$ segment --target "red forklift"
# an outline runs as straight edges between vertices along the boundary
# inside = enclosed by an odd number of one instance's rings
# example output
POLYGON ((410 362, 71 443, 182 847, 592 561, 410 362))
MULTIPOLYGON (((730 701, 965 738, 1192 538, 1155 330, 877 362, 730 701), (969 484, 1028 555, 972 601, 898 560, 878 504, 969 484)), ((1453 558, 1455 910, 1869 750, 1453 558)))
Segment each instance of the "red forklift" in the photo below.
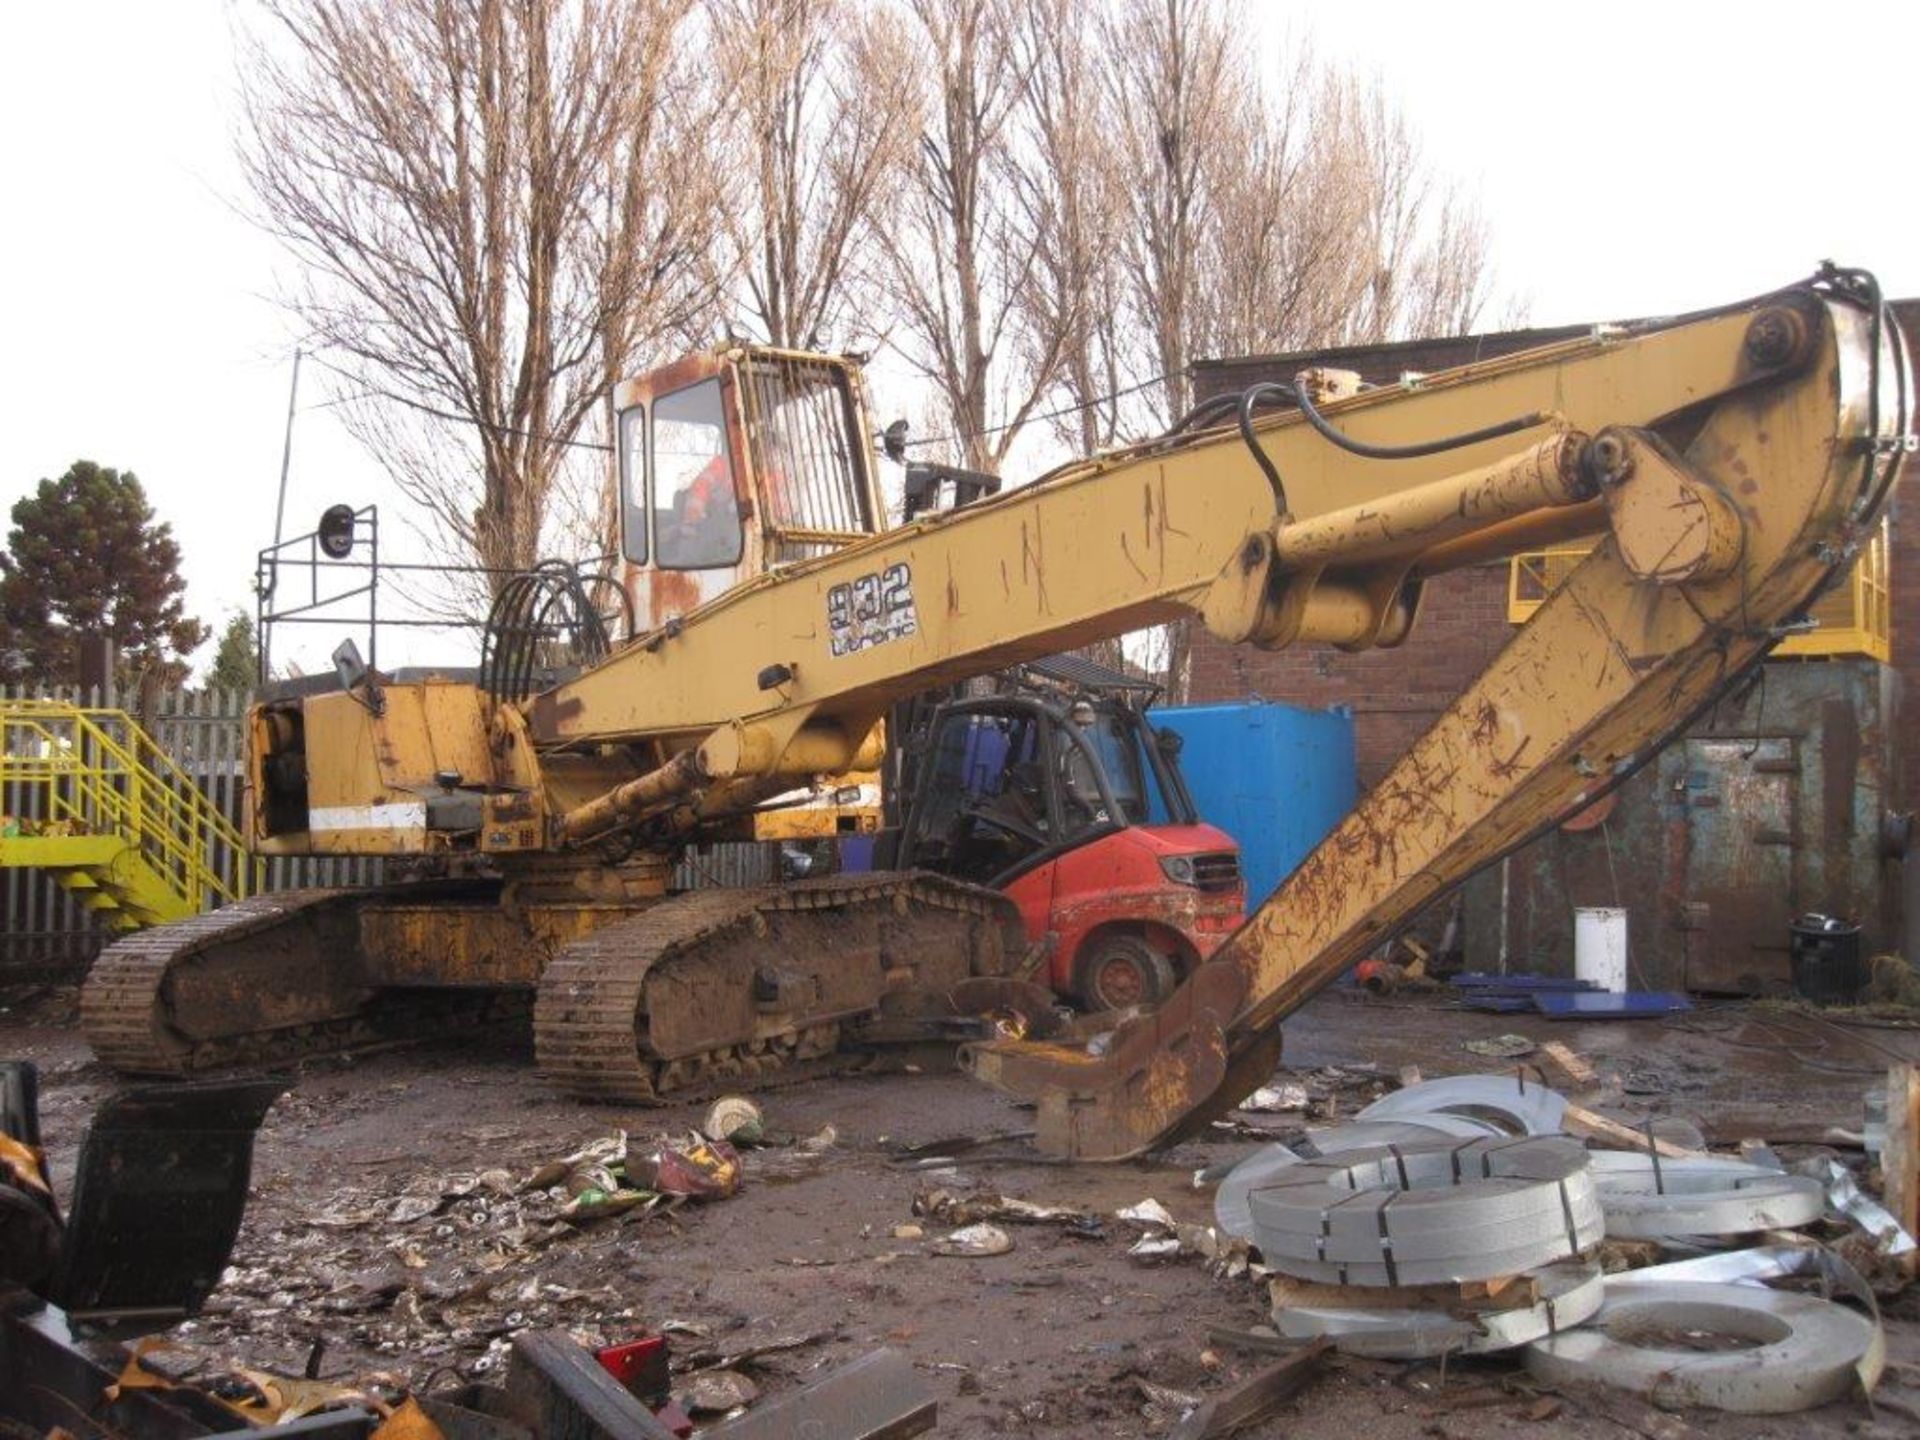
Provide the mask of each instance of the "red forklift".
POLYGON ((1002 890, 1019 904, 1031 940, 1049 945, 1049 980, 1056 992, 1096 1011, 1157 1004, 1244 919, 1246 896, 1234 839, 1200 820, 1179 769, 1179 736, 1153 728, 1145 714, 1159 687, 1075 655, 1061 655, 985 682, 990 691, 919 704, 917 714, 895 718, 905 736, 888 795, 899 826, 895 866, 935 871, 1002 890))

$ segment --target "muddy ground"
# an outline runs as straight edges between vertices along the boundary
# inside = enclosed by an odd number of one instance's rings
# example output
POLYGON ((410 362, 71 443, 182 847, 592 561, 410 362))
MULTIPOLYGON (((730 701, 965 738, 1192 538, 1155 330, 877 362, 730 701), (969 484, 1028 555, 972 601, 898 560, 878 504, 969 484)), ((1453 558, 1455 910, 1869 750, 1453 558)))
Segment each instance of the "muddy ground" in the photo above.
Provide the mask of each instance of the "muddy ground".
MULTIPOLYGON (((1025 1129, 1022 1111, 957 1074, 820 1079, 762 1095, 774 1132, 804 1138, 831 1124, 838 1138, 816 1155, 795 1144, 751 1153, 744 1190, 731 1199, 580 1228, 552 1224, 552 1202, 497 1193, 501 1180, 622 1128, 638 1138, 695 1124, 703 1107, 642 1111, 587 1107, 555 1097, 533 1073, 526 1049, 507 1036, 489 1043, 417 1048, 307 1067, 260 1132, 250 1207, 230 1274, 203 1317, 177 1332, 214 1355, 297 1372, 319 1339, 323 1376, 387 1373, 418 1384, 488 1373, 516 1327, 559 1324, 595 1340, 673 1322, 679 1356, 719 1358, 775 1344, 743 1368, 770 1395, 883 1344, 905 1352, 939 1393, 940 1435, 1140 1436, 1164 1433, 1173 1417, 1147 1386, 1214 1394, 1261 1363, 1209 1336, 1214 1326, 1241 1330, 1265 1319, 1263 1285, 1215 1278, 1196 1260, 1144 1265, 1125 1254, 1139 1231, 1111 1217, 1116 1208, 1153 1196, 1182 1220, 1211 1221, 1211 1193, 1194 1188, 1195 1171, 1256 1149, 1259 1140, 1229 1131, 1150 1163, 1069 1167, 1040 1164, 1014 1144, 959 1159, 956 1173, 930 1176, 899 1165, 899 1146, 1025 1129), (1013 1252, 988 1260, 932 1256, 926 1238, 898 1238, 919 1189, 979 1185, 1107 1216, 1098 1237, 1053 1224, 1013 1227, 1013 1252)), ((1859 1130, 1863 1087, 1893 1052, 1920 1058, 1920 1032, 1833 1027, 1760 1009, 1711 1009, 1678 1022, 1563 1024, 1461 1013, 1430 997, 1380 1002, 1336 991, 1286 1022, 1287 1064, 1349 1110, 1411 1063, 1428 1076, 1496 1068, 1464 1050, 1464 1041, 1511 1031, 1562 1040, 1620 1078, 1628 1104, 1696 1118, 1720 1142, 1764 1134, 1796 1156, 1829 1125, 1859 1130)), ((1696 1411, 1677 1416, 1588 1394, 1544 1401, 1513 1362, 1454 1362, 1448 1369, 1344 1360, 1252 1435, 1337 1440, 1425 1436, 1556 1435, 1874 1436, 1920 1432, 1920 1305, 1912 1291, 1889 1308, 1887 1406, 1840 1403, 1811 1415, 1759 1421, 1696 1411)), ((89 1112, 112 1086, 71 1026, 59 996, 0 1014, 0 1054, 35 1059, 43 1069, 45 1130, 64 1186, 89 1112)), ((1279 1135, 1298 1132, 1301 1116, 1252 1116, 1279 1135)))

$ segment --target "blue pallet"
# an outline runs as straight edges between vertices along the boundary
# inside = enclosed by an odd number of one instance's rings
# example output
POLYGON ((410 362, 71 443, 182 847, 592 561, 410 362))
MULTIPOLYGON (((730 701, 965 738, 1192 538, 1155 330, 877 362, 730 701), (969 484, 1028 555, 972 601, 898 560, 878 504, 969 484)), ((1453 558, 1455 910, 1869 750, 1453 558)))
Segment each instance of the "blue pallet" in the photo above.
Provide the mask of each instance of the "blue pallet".
POLYGON ((1685 995, 1674 992, 1648 992, 1631 991, 1623 993, 1591 992, 1569 993, 1538 993, 1531 998, 1536 1009, 1549 1019, 1605 1019, 1652 1018, 1691 1010, 1691 1004, 1685 995))
POLYGON ((1509 995, 1475 990, 1460 1001, 1463 1008, 1480 1012, 1506 1014, 1533 1013, 1533 996, 1509 995))
POLYGON ((1454 976, 1450 983, 1457 988, 1514 992, 1597 991, 1599 987, 1592 981, 1570 977, 1526 975, 1498 975, 1481 972, 1466 972, 1454 976))

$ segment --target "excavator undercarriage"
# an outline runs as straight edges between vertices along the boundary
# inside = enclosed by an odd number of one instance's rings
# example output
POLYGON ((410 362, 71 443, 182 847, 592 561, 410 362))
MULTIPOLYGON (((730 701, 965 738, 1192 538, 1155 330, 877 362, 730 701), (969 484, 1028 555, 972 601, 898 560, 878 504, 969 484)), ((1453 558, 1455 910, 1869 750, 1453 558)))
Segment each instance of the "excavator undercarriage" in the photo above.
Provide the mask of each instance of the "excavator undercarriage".
POLYGON ((1022 489, 884 530, 855 362, 744 347, 696 358, 620 387, 621 537, 640 633, 537 694, 517 683, 552 629, 545 610, 490 641, 480 682, 343 674, 341 687, 257 706, 250 769, 253 839, 263 853, 402 855, 451 877, 364 894, 276 895, 116 944, 96 963, 82 1005, 100 1055, 122 1069, 173 1075, 482 1019, 531 997, 540 1065, 575 1094, 635 1102, 806 1072, 847 1043, 932 1031, 972 1040, 962 1058, 978 1077, 1037 1103, 1038 1144, 1055 1154, 1118 1158, 1168 1143, 1257 1086, 1278 1057, 1278 1021, 1465 877, 1600 797, 1765 656, 1873 534, 1910 437, 1908 360, 1870 276, 1828 268, 1806 285, 1712 312, 1629 328, 1322 403, 1309 379, 1204 403, 1158 440, 1072 464, 1022 489), (1413 637, 1429 577, 1586 536, 1592 553, 1334 833, 1155 1012, 1107 1018, 1100 1042, 1046 1032, 1046 998, 1023 987, 1019 922, 1004 896, 923 874, 884 874, 665 897, 666 865, 679 850, 802 788, 877 764, 889 708, 917 693, 1157 622, 1195 616, 1221 639, 1271 648, 1312 641, 1354 651, 1413 637))
POLYGON ((127 1074, 170 1077, 285 1064, 303 1058, 531 1019, 541 1069, 580 1097, 637 1103, 699 1097, 714 1088, 772 1084, 814 1073, 882 1022, 914 1018, 913 1038, 950 1033, 961 1015, 1043 1008, 1044 994, 1010 977, 1026 946, 1013 907, 995 892, 924 874, 869 874, 766 887, 704 890, 647 904, 513 904, 499 882, 419 882, 365 890, 308 890, 267 895, 119 941, 95 962, 82 996, 82 1022, 100 1060, 127 1074))

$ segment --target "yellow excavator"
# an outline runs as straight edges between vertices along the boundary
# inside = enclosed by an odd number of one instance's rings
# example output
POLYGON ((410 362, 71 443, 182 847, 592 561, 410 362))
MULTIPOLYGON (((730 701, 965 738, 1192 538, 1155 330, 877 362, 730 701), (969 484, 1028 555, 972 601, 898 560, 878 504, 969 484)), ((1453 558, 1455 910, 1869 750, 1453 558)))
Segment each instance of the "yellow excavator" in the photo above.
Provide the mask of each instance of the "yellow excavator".
POLYGON ((373 890, 276 893, 119 941, 91 969, 82 1020, 98 1056, 119 1070, 164 1076, 262 1062, 485 1018, 531 1000, 538 1065, 582 1097, 641 1102, 804 1072, 848 1044, 947 1023, 975 1076, 1037 1103, 1037 1144, 1062 1156, 1123 1157, 1161 1146, 1252 1090, 1279 1059, 1279 1021, 1450 887, 1615 786, 1798 625, 1872 534, 1903 456, 1911 451, 1908 359, 1873 278, 1827 265, 1812 280, 1761 298, 1351 394, 1319 373, 1203 402, 1163 436, 1066 465, 1027 486, 886 528, 857 360, 736 345, 692 357, 616 390, 624 601, 636 616, 633 639, 613 644, 565 566, 517 577, 498 592, 476 676, 384 676, 344 650, 327 686, 265 697, 250 713, 250 839, 259 854, 406 856, 413 878, 373 890), (889 708, 914 694, 1161 622, 1193 618, 1229 643, 1370 648, 1415 640, 1426 580, 1455 568, 1588 536, 1599 543, 1483 673, 1291 876, 1156 1009, 1049 1036, 1022 982, 1025 939, 1005 897, 923 872, 884 872, 669 895, 674 857, 833 776, 877 767, 889 708))

